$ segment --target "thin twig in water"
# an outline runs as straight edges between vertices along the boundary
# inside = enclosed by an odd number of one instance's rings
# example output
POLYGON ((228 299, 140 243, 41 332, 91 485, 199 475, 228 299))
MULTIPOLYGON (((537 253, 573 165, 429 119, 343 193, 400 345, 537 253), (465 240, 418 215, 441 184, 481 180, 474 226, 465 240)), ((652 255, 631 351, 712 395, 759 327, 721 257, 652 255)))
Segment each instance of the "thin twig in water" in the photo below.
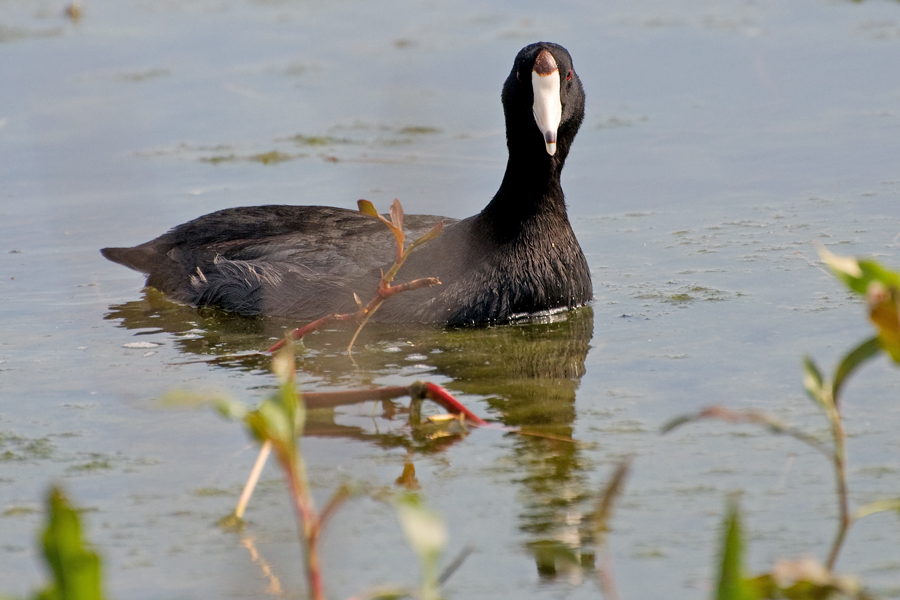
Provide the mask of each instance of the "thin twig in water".
POLYGON ((438 583, 442 585, 459 569, 468 557, 475 549, 473 545, 466 545, 448 565, 444 569, 438 578, 438 583))
POLYGON ((735 424, 742 423, 760 425, 774 433, 788 435, 805 443, 831 459, 834 457, 832 451, 820 441, 814 437, 796 428, 782 424, 770 416, 754 411, 736 411, 720 406, 714 406, 701 410, 700 412, 675 418, 662 426, 661 433, 665 434, 684 424, 707 419, 713 419, 735 424))
MULTIPOLYGON (((377 218, 385 224, 394 235, 397 245, 397 258, 387 273, 383 273, 375 296, 365 305, 354 295, 358 305, 358 310, 350 313, 330 314, 291 331, 289 335, 295 341, 331 323, 357 320, 358 326, 346 350, 349 356, 354 344, 363 328, 372 316, 388 298, 398 294, 441 284, 438 278, 434 277, 421 278, 397 285, 390 285, 411 252, 420 245, 437 237, 442 232, 443 220, 404 249, 405 235, 402 230, 403 212, 399 199, 395 199, 390 210, 391 221, 378 214, 371 202, 364 200, 358 200, 359 212, 377 218)), ((211 358, 180 362, 175 364, 193 364, 198 363, 213 364, 243 359, 248 357, 267 356, 282 348, 286 342, 286 338, 282 338, 265 351, 224 355, 211 358)))
POLYGON ((609 481, 599 497, 597 507, 592 520, 593 524, 593 531, 596 542, 597 562, 596 566, 598 582, 605 600, 619 600, 614 574, 613 565, 606 538, 609 531, 609 523, 612 517, 612 512, 615 501, 621 495, 632 460, 630 455, 618 465, 609 481))
MULTIPOLYGON (((397 294, 440 284, 439 279, 434 277, 421 278, 399 285, 391 285, 398 272, 412 251, 420 245, 438 236, 443 229, 443 221, 439 223, 404 249, 405 236, 402 229, 403 221, 403 211, 399 200, 395 199, 390 210, 390 222, 378 213, 370 202, 363 200, 358 201, 359 212, 378 219, 384 223, 394 235, 397 245, 397 256, 395 262, 385 274, 383 271, 376 295, 364 306, 357 297, 358 310, 354 312, 328 315, 290 332, 291 339, 297 340, 329 323, 356 320, 359 324, 347 348, 347 353, 351 355, 352 347, 362 329, 371 317, 380 307, 385 300, 397 294)), ((265 351, 271 353, 283 347, 286 342, 282 339, 265 351)))
POLYGON ((256 461, 246 482, 234 513, 235 518, 242 519, 247 505, 258 481, 272 448, 272 444, 269 439, 262 444, 256 461))

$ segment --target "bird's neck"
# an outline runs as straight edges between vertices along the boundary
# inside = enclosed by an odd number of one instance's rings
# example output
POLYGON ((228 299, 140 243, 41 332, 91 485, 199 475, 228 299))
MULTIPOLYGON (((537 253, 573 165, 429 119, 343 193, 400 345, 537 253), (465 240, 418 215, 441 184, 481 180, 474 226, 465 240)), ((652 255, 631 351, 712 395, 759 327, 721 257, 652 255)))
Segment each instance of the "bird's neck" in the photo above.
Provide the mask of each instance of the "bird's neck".
POLYGON ((479 216, 489 224, 491 229, 500 240, 508 240, 526 231, 530 224, 542 223, 546 226, 547 219, 567 221, 564 197, 560 181, 560 177, 565 159, 559 155, 552 157, 545 152, 523 152, 510 143, 510 153, 506 171, 498 192, 479 216))

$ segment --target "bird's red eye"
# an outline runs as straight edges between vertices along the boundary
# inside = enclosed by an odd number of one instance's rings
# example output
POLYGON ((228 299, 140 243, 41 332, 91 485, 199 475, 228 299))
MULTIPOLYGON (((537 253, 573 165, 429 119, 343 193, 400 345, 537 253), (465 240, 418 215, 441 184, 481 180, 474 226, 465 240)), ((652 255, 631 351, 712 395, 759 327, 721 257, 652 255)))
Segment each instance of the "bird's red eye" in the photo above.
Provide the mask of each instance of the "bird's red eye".
POLYGON ((571 70, 569 70, 566 76, 566 80, 570 82, 573 76, 573 71, 571 70))

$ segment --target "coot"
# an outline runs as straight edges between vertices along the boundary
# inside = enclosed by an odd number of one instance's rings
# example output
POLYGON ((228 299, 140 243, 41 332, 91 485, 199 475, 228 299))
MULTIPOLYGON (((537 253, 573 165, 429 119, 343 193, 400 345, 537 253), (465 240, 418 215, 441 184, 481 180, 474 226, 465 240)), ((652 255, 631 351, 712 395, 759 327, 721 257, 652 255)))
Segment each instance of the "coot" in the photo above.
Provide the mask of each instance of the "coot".
MULTIPOLYGON (((423 277, 438 277, 443 285, 399 294, 387 300, 373 318, 380 321, 437 323, 454 326, 505 322, 526 314, 581 306, 592 299, 592 285, 586 260, 569 223, 559 177, 584 115, 584 92, 567 50, 558 44, 540 42, 526 46, 518 54, 502 91, 509 159, 500 189, 482 212, 461 221, 429 215, 406 215, 404 228, 411 241, 443 219, 444 233, 414 251, 398 274, 397 283, 423 277)), ((184 304, 217 306, 246 315, 268 315, 310 320, 332 313, 356 311, 354 292, 365 301, 375 294, 382 269, 388 269, 397 254, 393 236, 380 221, 352 210, 317 206, 256 206, 221 210, 190 221, 147 243, 131 248, 105 248, 101 252, 108 259, 148 275, 146 283, 184 304)))

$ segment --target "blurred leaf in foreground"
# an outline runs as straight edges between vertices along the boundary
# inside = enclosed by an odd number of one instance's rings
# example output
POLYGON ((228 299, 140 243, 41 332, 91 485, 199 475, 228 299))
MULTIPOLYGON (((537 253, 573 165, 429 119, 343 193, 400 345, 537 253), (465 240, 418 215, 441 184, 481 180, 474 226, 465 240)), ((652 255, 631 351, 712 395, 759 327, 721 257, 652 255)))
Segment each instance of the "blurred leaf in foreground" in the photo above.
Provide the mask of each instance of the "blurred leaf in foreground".
POLYGON ((298 448, 296 439, 302 432, 305 420, 305 408, 299 399, 294 380, 295 374, 295 362, 293 345, 290 341, 273 356, 273 369, 281 384, 278 392, 267 399, 255 410, 248 412, 244 417, 245 423, 259 442, 271 441, 275 446, 276 451, 291 462, 295 462, 298 448))
POLYGON ((409 492, 401 495, 396 503, 397 512, 400 523, 408 542, 419 558, 422 570, 422 588, 420 596, 422 600, 436 600, 440 599, 438 564, 442 552, 447 542, 448 533, 443 519, 424 505, 418 495, 409 492))
POLYGON ((835 275, 853 291, 867 299, 870 319, 878 330, 878 337, 882 347, 896 363, 900 363, 900 274, 885 267, 876 261, 835 255, 821 247, 819 254, 835 275))
POLYGON ((754 600, 760 597, 754 588, 743 577, 743 566, 744 542, 737 500, 733 499, 729 503, 728 511, 724 524, 722 546, 719 567, 719 580, 715 600, 754 600))
POLYGON ((857 600, 874 600, 861 588, 855 577, 834 575, 813 557, 802 557, 797 559, 781 560, 776 563, 771 572, 752 579, 750 582, 757 591, 757 597, 764 599, 819 600, 843 598, 857 600))
POLYGON ((45 558, 52 571, 54 583, 35 595, 35 600, 102 600, 100 559, 96 553, 86 547, 82 538, 80 521, 78 515, 59 488, 52 488, 48 496, 48 524, 42 539, 45 558))
POLYGON ((878 336, 882 346, 896 363, 900 363, 900 310, 898 310, 898 298, 900 298, 900 292, 896 286, 888 287, 876 280, 869 285, 866 295, 870 313, 870 318, 880 332, 878 336))

